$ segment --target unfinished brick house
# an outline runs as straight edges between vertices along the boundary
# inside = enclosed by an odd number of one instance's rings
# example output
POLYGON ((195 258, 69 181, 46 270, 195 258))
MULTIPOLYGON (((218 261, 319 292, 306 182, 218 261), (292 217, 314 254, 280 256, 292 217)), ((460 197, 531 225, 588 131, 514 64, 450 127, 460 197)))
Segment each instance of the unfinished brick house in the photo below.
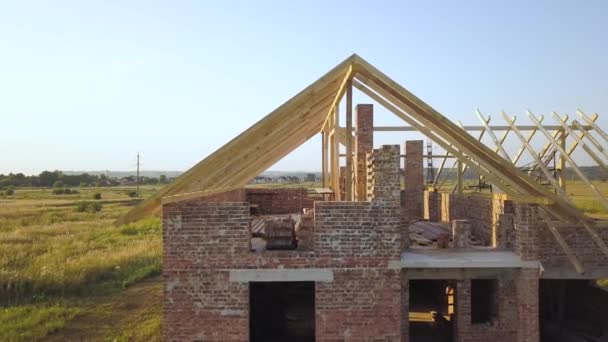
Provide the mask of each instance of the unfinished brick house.
MULTIPOLYGON (((605 171, 605 133, 596 124, 597 114, 590 118, 582 113, 583 123, 556 116, 559 125, 541 126, 541 120, 530 113, 533 125, 518 126, 505 114, 506 126, 493 126, 480 114, 482 126, 458 126, 446 118, 355 54, 129 213, 122 221, 132 221, 162 208, 165 294, 163 330, 166 341, 573 341, 582 336, 588 341, 602 341, 608 337, 607 294, 591 280, 608 277, 608 223, 587 216, 574 206, 566 190, 565 167, 580 171, 571 157, 578 145, 605 171), (319 132, 322 136, 322 184, 319 189, 271 189, 245 187, 249 181, 319 132), (374 135, 386 131, 419 132, 445 152, 434 156, 421 140, 405 140, 396 145, 374 146, 374 135), (409 125, 398 127, 374 126, 374 105, 352 103, 353 86, 409 125), (511 132, 523 146, 514 156, 503 144, 511 132), (455 181, 448 187, 444 182, 446 160, 454 161, 455 181), (544 134, 547 146, 538 152, 531 147, 533 134, 544 134), (464 180, 468 168, 476 174, 474 185, 464 180), (495 146, 473 136, 486 133, 495 146), (520 156, 529 153, 527 165, 521 165, 520 156), (440 167, 432 167, 431 159, 441 159, 440 167), (340 127, 340 111, 346 124, 340 127)), ((608 202, 583 173, 580 178, 606 207, 608 202)))

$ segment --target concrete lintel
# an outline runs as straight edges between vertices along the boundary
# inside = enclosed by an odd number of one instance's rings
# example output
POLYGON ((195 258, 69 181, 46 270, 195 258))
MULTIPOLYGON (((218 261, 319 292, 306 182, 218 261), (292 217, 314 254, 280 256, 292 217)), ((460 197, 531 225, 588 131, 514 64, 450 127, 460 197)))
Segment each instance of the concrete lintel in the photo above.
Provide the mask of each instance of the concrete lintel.
POLYGON ((524 261, 515 253, 511 251, 489 250, 478 250, 470 249, 466 250, 452 249, 410 249, 403 253, 400 261, 395 261, 390 263, 389 268, 483 268, 541 268, 540 264, 536 261, 524 261))
POLYGON ((333 282, 334 278, 332 270, 328 269, 240 269, 238 270, 230 270, 229 279, 232 282, 287 282, 304 281, 327 282, 333 282))
POLYGON ((404 276, 408 279, 448 279, 455 280, 478 279, 514 279, 520 270, 516 268, 409 268, 404 270, 404 276))
POLYGON ((541 275, 542 280, 543 279, 603 279, 608 278, 608 268, 601 268, 585 267, 585 274, 580 274, 573 269, 572 266, 549 266, 545 268, 541 275))

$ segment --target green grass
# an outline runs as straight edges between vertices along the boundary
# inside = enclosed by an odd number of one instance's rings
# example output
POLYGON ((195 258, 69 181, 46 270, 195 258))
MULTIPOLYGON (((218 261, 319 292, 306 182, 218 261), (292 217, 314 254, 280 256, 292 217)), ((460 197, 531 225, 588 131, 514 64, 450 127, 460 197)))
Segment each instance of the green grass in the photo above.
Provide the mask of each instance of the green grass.
MULTIPOLYGON (((104 296, 122 293, 127 288, 145 279, 159 275, 161 270, 162 237, 160 219, 153 218, 118 227, 113 225, 114 221, 142 199, 128 198, 129 188, 78 188, 79 194, 69 195, 53 195, 51 189, 18 189, 14 196, 0 198, 0 284, 0 340, 18 341, 23 340, 37 340, 61 328, 69 322, 83 315, 102 316, 101 312, 92 311, 92 301, 103 301, 104 296), (82 201, 102 203, 101 211, 95 212, 91 211, 79 212, 75 210, 82 201), (102 200, 93 200, 93 193, 102 192, 102 200)), ((160 322, 160 311, 161 301, 142 304, 154 307, 155 314, 143 323, 141 329, 134 325, 124 331, 118 331, 117 336, 136 334, 129 330, 149 331, 151 335, 158 336, 160 329, 154 322, 160 322)), ((148 196, 155 191, 156 187, 142 187, 142 193, 148 196)))
POLYGON ((77 308, 57 304, 53 305, 39 305, 31 304, 16 307, 0 308, 0 340, 5 341, 11 341, 32 340, 39 339, 64 327, 66 323, 75 317, 81 310, 77 308))

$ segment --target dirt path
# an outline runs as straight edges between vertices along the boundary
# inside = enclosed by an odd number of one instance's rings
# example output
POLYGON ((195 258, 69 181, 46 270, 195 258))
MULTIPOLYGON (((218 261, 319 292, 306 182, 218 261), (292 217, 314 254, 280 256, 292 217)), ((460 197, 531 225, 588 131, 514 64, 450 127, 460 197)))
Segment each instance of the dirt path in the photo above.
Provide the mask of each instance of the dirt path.
POLYGON ((162 280, 159 276, 132 286, 125 290, 108 296, 91 297, 79 303, 84 313, 77 316, 62 329, 43 339, 47 341, 160 341, 160 325, 162 310, 162 280))

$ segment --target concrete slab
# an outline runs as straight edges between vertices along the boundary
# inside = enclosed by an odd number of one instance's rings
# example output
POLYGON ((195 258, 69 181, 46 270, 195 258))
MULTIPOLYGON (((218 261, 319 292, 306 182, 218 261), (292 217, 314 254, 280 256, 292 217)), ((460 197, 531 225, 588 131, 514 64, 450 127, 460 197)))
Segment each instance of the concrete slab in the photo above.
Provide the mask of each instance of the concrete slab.
POLYGON ((332 270, 328 269, 243 269, 239 270, 231 270, 229 276, 230 282, 277 282, 300 281, 333 282, 334 279, 332 270))
POLYGON ((390 268, 539 268, 540 264, 536 262, 523 261, 516 253, 509 251, 481 250, 436 249, 410 249, 403 253, 400 260, 391 263, 390 268))

